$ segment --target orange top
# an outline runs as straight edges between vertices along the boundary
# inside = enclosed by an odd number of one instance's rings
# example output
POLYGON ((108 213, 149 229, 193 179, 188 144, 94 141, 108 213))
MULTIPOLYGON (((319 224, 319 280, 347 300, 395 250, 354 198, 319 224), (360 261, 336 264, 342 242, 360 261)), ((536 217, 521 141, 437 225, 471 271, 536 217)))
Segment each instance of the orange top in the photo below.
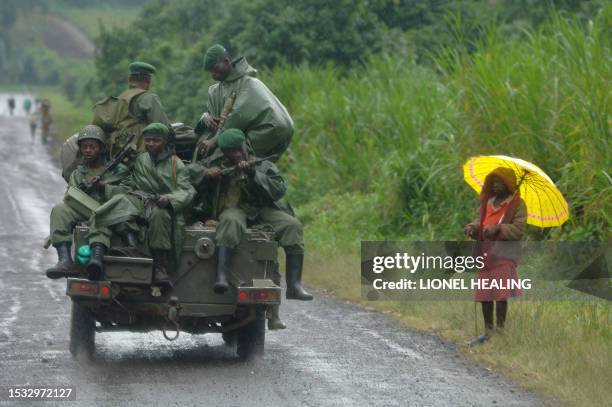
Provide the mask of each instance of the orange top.
POLYGON ((491 226, 499 223, 501 219, 505 213, 509 203, 511 200, 511 196, 510 199, 507 199, 502 202, 499 207, 496 208, 492 203, 494 199, 490 199, 487 203, 485 217, 482 226, 485 227, 491 226))

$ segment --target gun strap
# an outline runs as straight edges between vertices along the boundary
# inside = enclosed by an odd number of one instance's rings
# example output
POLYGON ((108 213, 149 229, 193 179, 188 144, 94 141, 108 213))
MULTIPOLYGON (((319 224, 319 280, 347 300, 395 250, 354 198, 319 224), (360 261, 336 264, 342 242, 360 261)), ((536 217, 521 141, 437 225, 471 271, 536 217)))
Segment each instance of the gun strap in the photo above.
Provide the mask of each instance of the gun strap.
POLYGON ((172 158, 172 175, 175 186, 176 186, 177 178, 177 156, 173 155, 172 158))

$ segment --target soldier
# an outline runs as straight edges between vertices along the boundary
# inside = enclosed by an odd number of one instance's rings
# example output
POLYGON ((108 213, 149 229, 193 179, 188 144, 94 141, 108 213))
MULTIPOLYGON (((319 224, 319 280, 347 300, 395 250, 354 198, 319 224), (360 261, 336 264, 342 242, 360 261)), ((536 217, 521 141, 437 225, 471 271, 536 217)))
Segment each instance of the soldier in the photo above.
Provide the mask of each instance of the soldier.
POLYGON ((208 91, 208 101, 206 109, 195 129, 199 132, 205 129, 199 151, 205 156, 213 151, 217 145, 217 141, 214 135, 218 128, 227 99, 235 94, 235 100, 223 128, 238 128, 244 132, 257 157, 275 156, 270 160, 277 161, 290 144, 293 133, 293 122, 287 110, 271 91, 259 80, 255 76, 257 71, 249 65, 243 56, 230 62, 230 56, 223 46, 217 44, 207 50, 204 59, 204 66, 218 82, 210 87, 208 91))
MULTIPOLYGON (((244 133, 238 129, 228 129, 221 133, 217 142, 224 156, 215 162, 210 162, 210 166, 204 172, 201 183, 210 190, 214 189, 219 191, 218 196, 213 197, 216 201, 213 205, 219 214, 219 221, 216 232, 216 240, 218 248, 218 259, 214 289, 215 293, 223 293, 228 289, 227 270, 234 250, 241 240, 247 228, 247 222, 271 225, 275 233, 275 237, 286 253, 286 276, 287 286, 286 299, 312 300, 312 295, 305 291, 301 284, 302 269, 304 256, 303 229, 298 219, 280 209, 278 202, 283 196, 286 190, 286 185, 277 168, 272 162, 266 160, 256 163, 250 161, 246 150, 244 133), (237 170, 223 177, 221 167, 236 166, 237 170)), ((280 321, 277 306, 268 316, 268 329, 282 329, 286 326, 280 321)), ((280 275, 274 283, 280 284, 280 275)))
POLYGON ((29 115, 32 106, 32 102, 30 98, 28 97, 26 97, 23 102, 23 108, 27 115, 29 115))
POLYGON ((174 259, 178 260, 182 246, 183 233, 185 224, 183 214, 189 207, 196 193, 191 185, 181 160, 166 147, 170 133, 168 127, 161 123, 152 123, 144 128, 142 134, 146 152, 139 155, 134 164, 131 176, 125 179, 118 188, 123 193, 117 194, 96 210, 92 216, 89 240, 92 250, 92 255, 88 268, 91 277, 101 277, 103 270, 103 255, 109 247, 112 233, 111 228, 132 220, 140 221, 147 224, 146 236, 147 246, 153 257, 154 283, 171 285, 166 269, 169 255, 174 247, 174 259))
POLYGON ((117 97, 109 97, 97 103, 94 107, 94 116, 92 123, 101 127, 110 135, 110 144, 109 149, 111 157, 124 145, 127 138, 132 134, 136 135, 135 143, 140 151, 144 151, 144 146, 141 134, 143 128, 152 123, 162 123, 170 128, 170 123, 165 113, 159 98, 156 94, 149 92, 152 76, 156 72, 156 68, 150 64, 138 61, 131 63, 128 67, 129 74, 128 79, 129 88, 117 97))
POLYGON ((50 135, 51 125, 53 121, 51 114, 51 101, 46 98, 42 100, 40 107, 41 117, 41 128, 42 140, 43 144, 46 144, 49 136, 50 135))
MULTIPOLYGON (((72 269, 73 263, 71 257, 70 250, 72 239, 72 231, 77 224, 88 220, 89 217, 65 203, 60 203, 53 207, 50 218, 51 242, 58 252, 58 263, 46 271, 47 277, 54 279, 76 275, 72 269)), ((79 132, 78 139, 79 150, 84 163, 72 172, 69 179, 69 186, 77 188, 83 183, 89 182, 95 177, 99 176, 104 170, 104 155, 107 138, 102 129, 93 125, 87 125, 79 132)), ((104 188, 103 183, 98 183, 95 188, 89 195, 99 203, 106 201, 111 188, 104 188)), ((117 176, 122 170, 118 168, 114 173, 105 174, 104 179, 117 176)))
POLYGON ((34 109, 29 119, 30 128, 31 136, 31 141, 34 142, 35 140, 36 131, 38 124, 38 123, 41 119, 40 104, 41 103, 37 100, 34 105, 34 109))

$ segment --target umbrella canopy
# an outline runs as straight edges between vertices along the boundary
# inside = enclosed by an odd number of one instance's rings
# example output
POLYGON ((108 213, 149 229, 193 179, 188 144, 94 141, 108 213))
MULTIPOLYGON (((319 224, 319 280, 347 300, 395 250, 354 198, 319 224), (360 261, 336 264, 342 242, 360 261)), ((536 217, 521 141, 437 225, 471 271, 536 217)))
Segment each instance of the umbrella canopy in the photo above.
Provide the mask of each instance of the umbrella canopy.
POLYGON ((478 156, 470 158, 464 165, 464 179, 476 192, 480 193, 486 178, 496 168, 503 167, 512 169, 515 173, 519 186, 520 195, 527 207, 528 215, 527 223, 539 227, 552 227, 561 226, 569 217, 569 210, 568 205, 561 193, 547 174, 537 166, 521 159, 500 155, 478 156))

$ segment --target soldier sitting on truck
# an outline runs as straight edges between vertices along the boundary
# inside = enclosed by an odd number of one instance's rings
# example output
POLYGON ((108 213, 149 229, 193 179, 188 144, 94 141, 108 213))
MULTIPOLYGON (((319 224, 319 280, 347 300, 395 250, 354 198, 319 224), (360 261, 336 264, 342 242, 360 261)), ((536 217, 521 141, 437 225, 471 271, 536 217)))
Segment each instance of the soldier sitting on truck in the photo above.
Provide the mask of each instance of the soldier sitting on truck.
POLYGON ((173 254, 176 261, 180 254, 185 223, 183 213, 189 208, 195 194, 181 160, 166 147, 170 133, 168 127, 161 123, 152 123, 143 129, 142 134, 146 152, 140 154, 135 161, 131 175, 122 182, 114 196, 106 203, 94 211, 91 221, 89 240, 92 252, 88 272, 95 278, 103 277, 103 255, 111 245, 112 229, 132 221, 146 224, 146 233, 143 233, 146 249, 150 251, 153 259, 153 282, 162 285, 171 285, 167 270, 169 255, 173 254))
POLYGON ((94 105, 94 115, 92 123, 101 127, 110 135, 109 148, 110 155, 114 155, 119 148, 124 145, 127 138, 132 134, 136 135, 135 143, 140 151, 145 151, 141 135, 142 129, 149 124, 157 122, 170 127, 170 123, 168 119, 158 96, 149 90, 153 76, 156 72, 156 68, 152 65, 145 62, 137 61, 131 63, 128 67, 128 89, 116 97, 110 96, 94 105))
MULTIPOLYGON (((79 223, 87 221, 90 215, 87 211, 84 212, 83 208, 75 207, 68 201, 54 205, 50 217, 50 239, 58 254, 58 263, 46 271, 47 277, 54 279, 75 276, 79 274, 73 270, 73 262, 71 256, 72 233, 75 226, 79 223)), ((92 125, 87 125, 78 134, 79 152, 83 159, 83 164, 78 166, 71 174, 69 180, 69 187, 79 188, 101 175, 105 170, 104 160, 107 137, 100 127, 92 125)), ((99 203, 105 202, 109 197, 110 188, 105 189, 103 183, 95 183, 91 191, 87 191, 89 196, 99 203)), ((118 178, 125 169, 119 167, 113 171, 104 173, 102 179, 118 178)))
MULTIPOLYGON (((203 163, 204 170, 200 177, 199 188, 218 192, 212 194, 213 218, 218 214, 219 222, 216 231, 216 239, 218 250, 218 259, 214 292, 221 294, 228 290, 227 273, 231 257, 247 229, 247 221, 251 224, 266 224, 271 226, 275 233, 275 238, 284 249, 286 254, 286 276, 287 286, 286 295, 287 299, 312 300, 312 295, 305 291, 301 284, 302 269, 304 256, 303 229, 298 219, 282 210, 278 202, 283 196, 286 190, 286 184, 275 164, 267 160, 250 160, 246 149, 244 133, 240 129, 232 128, 222 132, 218 139, 218 145, 224 155, 217 161, 203 163)), ((277 307, 268 316, 270 329, 284 329, 284 325, 280 320, 277 307)), ((280 276, 277 275, 275 283, 280 284, 280 276)))

